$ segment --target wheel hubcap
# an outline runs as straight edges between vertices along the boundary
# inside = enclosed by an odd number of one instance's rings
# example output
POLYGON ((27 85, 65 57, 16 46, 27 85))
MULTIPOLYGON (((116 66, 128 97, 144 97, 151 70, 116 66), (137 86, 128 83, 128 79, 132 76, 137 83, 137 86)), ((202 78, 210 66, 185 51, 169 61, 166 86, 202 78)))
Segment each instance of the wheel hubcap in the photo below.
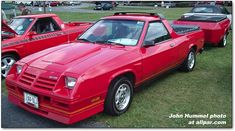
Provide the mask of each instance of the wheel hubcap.
POLYGON ((192 69, 194 65, 195 61, 194 53, 192 52, 190 52, 188 58, 188 65, 189 69, 192 69))
POLYGON ((6 57, 2 59, 1 66, 1 72, 3 77, 6 77, 11 67, 15 62, 15 59, 11 57, 6 57))
POLYGON ((123 84, 119 86, 116 92, 115 97, 115 104, 116 108, 120 111, 126 108, 127 107, 130 100, 130 86, 127 84, 123 84))
POLYGON ((225 47, 227 43, 226 36, 226 35, 224 35, 223 40, 223 44, 225 47))

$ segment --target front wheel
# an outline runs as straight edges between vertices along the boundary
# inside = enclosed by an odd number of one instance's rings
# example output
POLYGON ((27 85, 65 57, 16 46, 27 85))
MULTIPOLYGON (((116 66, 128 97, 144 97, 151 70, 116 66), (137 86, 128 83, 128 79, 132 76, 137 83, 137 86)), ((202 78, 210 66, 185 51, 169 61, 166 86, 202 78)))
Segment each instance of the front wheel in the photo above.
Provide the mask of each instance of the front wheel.
POLYGON ((187 56, 187 57, 181 66, 181 70, 188 72, 193 70, 195 66, 196 62, 196 53, 195 49, 192 48, 192 50, 191 48, 187 56))
POLYGON ((115 116, 120 115, 127 111, 131 103, 133 94, 133 85, 131 81, 127 78, 126 77, 122 77, 122 78, 117 79, 112 82, 109 88, 108 93, 106 97, 104 108, 105 113, 115 116))
POLYGON ((219 47, 225 47, 227 44, 227 34, 225 34, 221 41, 220 40, 219 47))
POLYGON ((7 75, 9 71, 12 66, 17 60, 15 56, 13 55, 3 55, 1 61, 1 72, 2 78, 6 78, 7 75))

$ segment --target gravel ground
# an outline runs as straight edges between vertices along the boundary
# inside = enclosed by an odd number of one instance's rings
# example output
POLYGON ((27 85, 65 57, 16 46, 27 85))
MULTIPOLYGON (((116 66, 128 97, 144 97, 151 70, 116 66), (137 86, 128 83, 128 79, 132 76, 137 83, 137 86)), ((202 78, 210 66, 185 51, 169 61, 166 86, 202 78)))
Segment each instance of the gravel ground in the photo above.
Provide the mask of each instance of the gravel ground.
POLYGON ((1 101, 1 124, 2 128, 102 128, 109 127, 103 123, 92 120, 92 118, 89 118, 85 120, 72 125, 65 125, 49 119, 42 117, 39 116, 26 111, 14 105, 8 101, 7 96, 2 94, 1 101))

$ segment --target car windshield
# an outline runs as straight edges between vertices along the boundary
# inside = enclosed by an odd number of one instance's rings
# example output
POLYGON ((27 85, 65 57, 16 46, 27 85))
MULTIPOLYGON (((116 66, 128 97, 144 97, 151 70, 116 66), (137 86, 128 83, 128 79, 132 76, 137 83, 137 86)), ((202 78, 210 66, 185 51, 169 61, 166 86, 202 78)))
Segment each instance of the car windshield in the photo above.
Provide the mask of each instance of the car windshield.
POLYGON ((209 7, 196 7, 192 9, 191 13, 214 13, 214 12, 213 8, 209 7))
POLYGON ((16 18, 12 19, 12 20, 10 24, 9 23, 10 28, 14 30, 18 35, 20 35, 24 34, 24 33, 28 28, 32 22, 33 20, 33 18, 16 18))
POLYGON ((126 46, 132 46, 136 45, 139 39, 144 23, 143 21, 127 20, 100 20, 89 29, 81 36, 78 39, 82 40, 99 44, 99 43, 104 44, 118 44, 126 46))

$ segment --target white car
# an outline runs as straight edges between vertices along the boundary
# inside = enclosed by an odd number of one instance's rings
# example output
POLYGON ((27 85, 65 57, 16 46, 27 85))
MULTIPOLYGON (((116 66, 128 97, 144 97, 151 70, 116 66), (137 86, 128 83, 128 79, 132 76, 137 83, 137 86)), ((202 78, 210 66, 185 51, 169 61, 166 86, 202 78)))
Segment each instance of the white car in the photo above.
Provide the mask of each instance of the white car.
POLYGON ((81 1, 69 1, 70 5, 80 5, 81 3, 81 1))
POLYGON ((230 21, 230 26, 232 22, 232 17, 231 13, 229 13, 227 9, 224 7, 220 5, 198 5, 194 7, 193 8, 189 13, 186 13, 182 15, 185 17, 195 15, 226 15, 227 17, 230 21))
POLYGON ((81 5, 82 2, 80 1, 64 1, 63 0, 62 5, 73 5, 71 6, 77 5, 81 5))

